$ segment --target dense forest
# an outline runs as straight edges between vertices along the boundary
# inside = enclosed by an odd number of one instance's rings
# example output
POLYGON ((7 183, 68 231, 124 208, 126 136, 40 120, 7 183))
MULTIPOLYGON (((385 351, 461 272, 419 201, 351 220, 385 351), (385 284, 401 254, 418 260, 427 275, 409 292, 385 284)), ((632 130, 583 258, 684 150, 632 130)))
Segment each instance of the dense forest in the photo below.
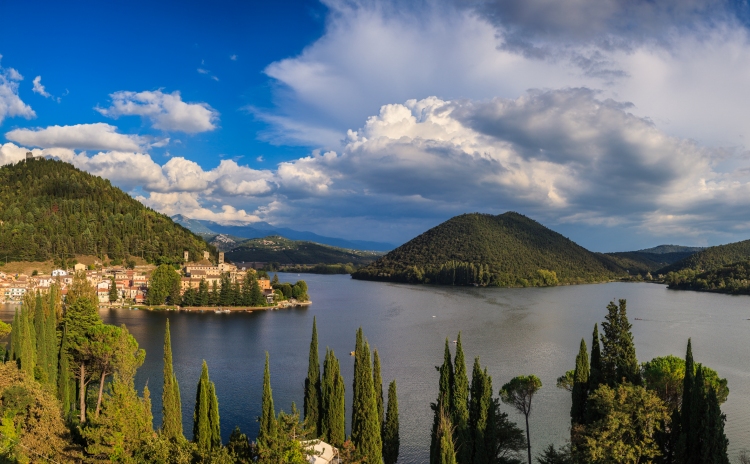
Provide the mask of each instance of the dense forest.
POLYGON ((692 269, 685 269, 670 272, 665 276, 665 281, 670 289, 684 290, 692 290, 736 294, 750 294, 750 261, 744 261, 736 263, 728 264, 721 267, 705 271, 700 271, 692 269))
POLYGON ((30 160, 0 167, 0 259, 4 261, 44 261, 52 259, 60 261, 71 259, 78 254, 105 257, 117 263, 130 256, 142 258, 150 262, 182 262, 183 251, 189 251, 191 257, 200 257, 205 249, 215 255, 215 248, 188 230, 176 224, 168 217, 146 207, 106 180, 79 170, 68 163, 40 158, 30 160))
POLYGON ((373 263, 353 273, 354 278, 368 280, 380 280, 419 283, 433 283, 463 285, 492 285, 503 286, 554 285, 560 283, 579 283, 604 281, 627 276, 627 272, 605 255, 590 252, 561 235, 518 213, 509 212, 498 216, 476 213, 457 216, 431 229, 387 254, 373 263))
POLYGON ((290 240, 279 236, 270 236, 263 238, 247 240, 226 253, 226 258, 234 262, 271 262, 283 265, 343 264, 348 263, 356 265, 368 264, 375 260, 379 255, 374 253, 343 249, 311 242, 290 240))
POLYGON ((618 252, 606 253, 606 256, 612 260, 620 267, 627 270, 631 274, 639 274, 644 275, 648 273, 658 273, 659 270, 676 262, 692 256, 697 251, 674 251, 657 253, 640 250, 642 251, 618 252))
POLYGON ((688 269, 692 269, 700 271, 708 271, 720 268, 723 266, 744 261, 750 259, 750 240, 736 242, 707 248, 688 257, 663 268, 658 271, 661 274, 688 269))

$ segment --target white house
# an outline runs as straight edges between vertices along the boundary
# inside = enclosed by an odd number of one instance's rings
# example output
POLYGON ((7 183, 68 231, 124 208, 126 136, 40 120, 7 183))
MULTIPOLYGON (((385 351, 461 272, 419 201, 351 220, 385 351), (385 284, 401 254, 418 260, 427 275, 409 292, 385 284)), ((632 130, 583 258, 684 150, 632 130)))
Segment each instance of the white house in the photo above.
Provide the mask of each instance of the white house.
POLYGON ((68 275, 67 271, 60 269, 55 269, 57 270, 53 270, 51 274, 54 277, 63 277, 68 275))

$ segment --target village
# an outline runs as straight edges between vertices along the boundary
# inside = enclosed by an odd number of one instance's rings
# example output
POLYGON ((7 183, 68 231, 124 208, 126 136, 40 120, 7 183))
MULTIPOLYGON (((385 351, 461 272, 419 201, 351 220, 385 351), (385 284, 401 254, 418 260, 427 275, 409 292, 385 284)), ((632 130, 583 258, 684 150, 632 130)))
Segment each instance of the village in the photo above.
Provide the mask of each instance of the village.
MULTIPOLYGON (((157 267, 153 265, 140 265, 131 269, 120 265, 114 266, 106 266, 99 262, 92 265, 78 263, 67 269, 54 269, 48 274, 31 273, 32 275, 16 274, 0 271, 0 303, 20 303, 28 292, 47 293, 52 286, 57 284, 60 288, 64 299, 77 273, 82 273, 96 290, 100 306, 145 305, 149 287, 151 272, 157 267), (110 292, 113 282, 116 288, 117 300, 111 301, 110 292)), ((231 283, 243 282, 248 272, 259 274, 256 269, 265 263, 238 263, 239 266, 225 261, 223 252, 219 253, 218 262, 215 266, 211 261, 208 251, 204 251, 201 261, 190 262, 190 257, 187 251, 183 255, 184 265, 181 270, 180 293, 184 294, 188 289, 198 289, 203 280, 210 287, 221 288, 223 275, 228 275, 231 283)), ((295 301, 278 301, 278 292, 274 292, 270 279, 264 273, 257 278, 260 289, 269 305, 286 306, 301 305, 295 301)))

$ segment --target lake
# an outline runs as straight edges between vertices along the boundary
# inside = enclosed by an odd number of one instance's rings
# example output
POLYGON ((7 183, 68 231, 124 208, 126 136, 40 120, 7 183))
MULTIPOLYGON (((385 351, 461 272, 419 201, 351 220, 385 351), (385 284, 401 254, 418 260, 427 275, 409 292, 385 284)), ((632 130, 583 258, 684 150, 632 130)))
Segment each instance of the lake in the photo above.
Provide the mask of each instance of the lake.
MULTIPOLYGON (((617 283, 541 288, 511 289, 417 286, 359 281, 341 275, 279 274, 281 281, 306 280, 313 303, 310 308, 235 314, 155 312, 120 310, 101 310, 101 315, 108 324, 125 324, 148 354, 136 380, 140 390, 147 383, 151 391, 155 426, 160 425, 164 321, 170 320, 175 372, 180 383, 185 434, 190 436, 195 394, 203 358, 207 361, 211 380, 215 382, 220 406, 222 433, 225 442, 236 424, 251 437, 257 435, 265 351, 270 353, 272 387, 275 407, 288 411, 293 400, 301 409, 313 316, 317 317, 321 366, 326 346, 334 349, 340 360, 347 392, 347 432, 351 415, 351 393, 355 331, 361 325, 371 346, 380 352, 385 394, 389 380, 397 380, 400 412, 401 454, 398 462, 411 463, 424 462, 428 459, 432 414, 429 403, 437 396, 438 374, 434 367, 442 362, 445 339, 454 340, 460 330, 469 371, 476 355, 492 376, 494 392, 515 375, 537 374, 545 385, 534 400, 531 422, 532 450, 535 454, 549 443, 563 444, 568 436, 570 394, 555 387, 556 378, 573 367, 582 336, 590 348, 593 324, 603 322, 608 301, 626 297, 639 361, 670 354, 684 357, 688 337, 692 337, 694 359, 712 368, 728 380, 729 398, 722 408, 728 417, 726 428, 732 461, 743 447, 750 447, 750 297, 667 290, 663 285, 640 283, 617 283)), ((0 312, 1 320, 12 321, 12 309, 6 305, 0 312)), ((522 424, 522 416, 508 409, 511 418, 522 424)))

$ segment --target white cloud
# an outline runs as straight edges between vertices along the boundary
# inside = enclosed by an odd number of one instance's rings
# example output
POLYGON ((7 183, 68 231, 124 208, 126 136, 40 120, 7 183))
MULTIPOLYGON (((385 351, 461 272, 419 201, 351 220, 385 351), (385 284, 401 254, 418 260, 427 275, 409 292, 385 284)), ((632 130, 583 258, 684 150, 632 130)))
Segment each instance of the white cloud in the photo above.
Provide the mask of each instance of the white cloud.
MULTIPOLYGON (((4 68, 0 65, 0 125, 6 117, 13 117, 20 116, 28 119, 35 118, 36 114, 31 107, 21 100, 18 93, 19 82, 23 80, 23 76, 18 71, 13 68, 4 68)), ((0 55, 0 60, 2 59, 2 55, 0 55)))
POLYGON ((33 92, 41 95, 48 99, 52 95, 48 93, 45 88, 41 83, 41 76, 36 76, 33 81, 33 92))
MULTIPOLYGON (((104 150, 137 151, 149 146, 148 141, 145 137, 117 133, 117 127, 104 123, 96 123, 92 124, 82 124, 67 126, 50 126, 45 128, 27 129, 17 129, 10 131, 5 135, 7 139, 26 145, 47 148, 55 147, 90 150, 104 150)), ((169 139, 165 139, 153 144, 153 146, 164 146, 169 139)))
POLYGON ((179 90, 168 94, 158 90, 141 92, 119 91, 111 94, 112 104, 107 108, 96 107, 95 109, 104 116, 116 118, 123 116, 136 115, 141 116, 151 121, 153 128, 168 131, 178 131, 188 133, 196 133, 215 130, 220 115, 206 103, 187 103, 182 100, 179 90))

